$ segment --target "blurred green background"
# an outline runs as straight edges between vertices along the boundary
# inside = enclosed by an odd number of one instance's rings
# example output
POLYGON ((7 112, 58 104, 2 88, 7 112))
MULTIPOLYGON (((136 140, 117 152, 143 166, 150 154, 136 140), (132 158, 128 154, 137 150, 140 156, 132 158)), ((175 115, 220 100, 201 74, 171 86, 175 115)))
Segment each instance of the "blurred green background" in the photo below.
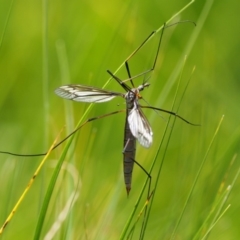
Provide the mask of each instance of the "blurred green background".
MULTIPOLYGON (((158 28, 185 5, 189 2, 183 0, 143 1, 49 1, 45 6, 43 1, 11 1, 1 0, 0 8, 0 150, 25 154, 45 152, 66 123, 68 127, 61 132, 61 139, 74 128, 89 104, 72 102, 60 98, 54 94, 54 89, 64 84, 73 83, 102 87, 110 77, 105 70, 115 71, 152 31, 158 28)), ((194 67, 196 68, 178 113, 183 117, 194 123, 200 123, 202 127, 193 127, 177 119, 173 131, 164 162, 146 233, 147 239, 169 239, 176 223, 221 117, 225 117, 218 134, 211 148, 174 239, 192 239, 208 215, 219 192, 220 184, 225 189, 233 181, 239 167, 239 156, 230 167, 231 161, 235 154, 239 154, 240 86, 239 49, 239 1, 229 1, 197 1, 172 22, 188 19, 196 22, 197 27, 187 24, 182 24, 165 31, 156 68, 150 80, 151 86, 142 94, 150 105, 167 109, 171 108, 177 85, 176 80, 177 72, 187 53, 187 59, 181 81, 178 102, 194 67)), ((135 165, 133 176, 132 189, 127 199, 122 173, 123 130, 125 118, 123 113, 87 124, 79 133, 78 138, 67 157, 55 188, 42 234, 42 240, 46 236, 61 211, 67 212, 66 219, 60 224, 60 229, 54 234, 54 239, 118 239, 140 192, 146 177, 142 170, 135 165), (73 202, 71 211, 63 210, 74 189, 77 193, 76 202, 73 202)), ((46 190, 58 159, 65 144, 53 152, 3 234, 2 239, 32 239, 46 190)), ((0 224, 2 225, 41 161, 41 157, 16 157, 0 154, 0 224)), ((237 181, 225 205, 232 204, 229 209, 214 227, 208 239, 239 239, 240 235, 239 223, 240 209, 239 179, 237 181)), ((154 132, 154 141, 151 148, 145 149, 138 144, 136 160, 148 170, 159 146, 168 117, 165 113, 160 115, 150 110, 144 110, 154 132)), ((129 61, 133 76, 151 67, 159 37, 159 33, 137 54, 129 61)), ((110 102, 94 105, 86 118, 96 116, 125 108, 124 99, 116 99, 110 102)), ((122 88, 112 80, 106 89, 123 92, 122 88)), ((153 184, 163 155, 163 150, 152 174, 153 184)), ((122 79, 128 77, 123 67, 117 74, 122 79)), ((144 79, 140 78, 135 81, 136 85, 141 84, 144 79)), ((138 231, 133 238, 138 240, 138 231)))

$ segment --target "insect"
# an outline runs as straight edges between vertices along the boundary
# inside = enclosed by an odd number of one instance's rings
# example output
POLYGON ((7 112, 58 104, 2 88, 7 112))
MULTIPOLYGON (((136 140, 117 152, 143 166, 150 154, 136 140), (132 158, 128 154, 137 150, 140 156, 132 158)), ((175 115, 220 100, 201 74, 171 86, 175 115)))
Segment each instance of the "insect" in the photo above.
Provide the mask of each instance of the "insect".
MULTIPOLYGON (((154 61, 152 68, 137 75, 131 76, 128 62, 130 58, 136 54, 150 38, 158 32, 161 28, 152 32, 134 52, 129 56, 125 62, 126 69, 128 75, 128 79, 122 80, 115 76, 111 71, 107 71, 111 76, 114 79, 122 86, 126 93, 121 93, 109 91, 103 89, 81 85, 68 85, 60 87, 54 92, 61 97, 80 102, 97 103, 101 103, 109 101, 116 97, 123 97, 126 101, 126 116, 124 134, 123 152, 124 178, 128 196, 131 189, 132 174, 134 163, 136 163, 147 175, 149 179, 148 200, 152 194, 150 194, 151 178, 150 174, 135 160, 136 150, 136 141, 137 139, 142 146, 147 148, 151 146, 153 139, 153 133, 150 125, 141 108, 147 108, 167 113, 175 116, 189 124, 198 125, 191 123, 174 112, 151 106, 142 106, 139 102, 142 98, 140 93, 151 84, 144 81, 140 86, 136 87, 134 86, 133 79, 142 76, 146 77, 148 73, 151 73, 155 68, 163 34, 165 28, 181 23, 188 22, 195 24, 194 22, 188 21, 182 21, 169 25, 164 25, 160 37, 154 61), (131 82, 131 87, 126 84, 126 82, 131 82)), ((35 154, 21 154, 4 151, 0 151, 0 153, 5 154, 22 157, 45 156, 38 168, 34 174, 21 197, 0 230, 0 235, 7 225, 8 225, 18 206, 27 192, 47 158, 48 154, 54 149, 55 149, 70 137, 76 133, 82 127, 89 122, 115 114, 123 111, 122 109, 114 112, 88 119, 62 140, 56 144, 52 146, 48 152, 35 154)))
MULTIPOLYGON (((158 32, 154 30, 126 60, 125 65, 129 79, 121 80, 110 71, 106 70, 127 93, 120 93, 89 86, 73 84, 62 86, 56 89, 55 92, 60 97, 80 102, 95 103, 101 103, 109 101, 116 97, 123 97, 126 101, 126 116, 124 132, 123 159, 124 179, 128 196, 131 189, 132 174, 134 163, 135 163, 146 173, 149 178, 149 189, 150 191, 151 179, 151 175, 135 160, 136 150, 136 138, 142 146, 146 148, 151 146, 153 139, 153 133, 150 125, 146 117, 142 111, 142 108, 147 108, 167 113, 173 115, 189 124, 197 126, 199 125, 191 123, 174 112, 151 106, 144 106, 140 105, 139 100, 142 99, 140 92, 150 85, 149 83, 145 82, 141 85, 137 87, 134 86, 133 79, 137 78, 141 76, 145 76, 149 73, 153 72, 155 68, 163 35, 165 29, 174 25, 187 22, 191 23, 195 25, 195 23, 187 20, 177 22, 170 25, 163 25, 162 31, 160 36, 154 61, 152 68, 132 77, 130 71, 128 62, 145 44, 151 37, 158 32), (126 82, 131 82, 131 87, 126 84, 126 82)), ((115 114, 123 111, 121 110, 88 119, 52 148, 55 149, 86 124, 89 122, 115 114)), ((28 157, 35 156, 42 156, 48 153, 30 154, 18 154, 5 151, 0 151, 0 153, 9 154, 11 155, 28 157)))
MULTIPOLYGON (((135 160, 136 150, 136 138, 143 147, 148 148, 151 146, 153 139, 153 133, 150 125, 141 108, 148 108, 167 113, 179 118, 189 124, 194 125, 174 112, 150 106, 144 106, 140 105, 139 101, 142 97, 139 93, 151 84, 144 82, 141 86, 135 87, 132 80, 135 78, 153 71, 156 64, 161 42, 164 28, 167 26, 164 26, 159 42, 153 66, 152 68, 136 76, 131 77, 128 61, 128 58, 125 62, 126 70, 129 78, 123 81, 113 74, 110 70, 106 70, 126 92, 126 93, 113 92, 90 86, 72 84, 59 87, 54 91, 57 95, 63 98, 79 102, 96 103, 101 103, 109 101, 116 97, 121 97, 125 99, 126 103, 126 116, 124 132, 123 151, 123 165, 124 179, 128 196, 131 189, 132 174, 134 163, 140 166, 142 169, 148 176, 151 182, 151 175, 135 160), (131 82, 131 87, 126 84, 127 80, 131 82)), ((117 112, 107 114, 107 116, 117 113, 117 112)), ((146 42, 150 35, 144 42, 146 42)))
POLYGON ((96 103, 100 103, 109 101, 116 97, 120 97, 125 98, 126 102, 126 116, 124 134, 123 162, 124 168, 124 176, 127 193, 129 194, 131 187, 131 183, 133 167, 134 163, 136 163, 149 175, 143 167, 135 160, 136 150, 136 138, 142 146, 147 148, 151 146, 153 139, 153 133, 150 125, 148 121, 141 108, 148 108, 168 113, 173 115, 181 119, 187 123, 193 125, 195 125, 173 112, 166 110, 150 106, 142 106, 138 103, 141 98, 140 92, 150 85, 149 83, 144 83, 136 88, 131 88, 112 73, 108 69, 108 73, 126 90, 126 93, 121 93, 103 90, 98 88, 81 85, 68 85, 62 86, 56 89, 55 93, 61 97, 75 101, 81 102, 96 103))

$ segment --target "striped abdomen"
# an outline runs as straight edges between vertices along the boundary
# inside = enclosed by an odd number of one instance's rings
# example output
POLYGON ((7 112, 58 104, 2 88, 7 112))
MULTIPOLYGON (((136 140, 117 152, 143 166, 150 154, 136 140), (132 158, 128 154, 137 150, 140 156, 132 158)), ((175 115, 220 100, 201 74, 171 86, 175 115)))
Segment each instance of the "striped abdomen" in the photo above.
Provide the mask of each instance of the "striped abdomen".
POLYGON ((136 140, 134 136, 133 136, 129 127, 128 118, 128 114, 129 110, 127 110, 125 125, 124 140, 124 147, 123 151, 124 159, 123 165, 124 173, 124 177, 127 193, 128 195, 131 189, 132 174, 134 163, 136 151, 136 140))

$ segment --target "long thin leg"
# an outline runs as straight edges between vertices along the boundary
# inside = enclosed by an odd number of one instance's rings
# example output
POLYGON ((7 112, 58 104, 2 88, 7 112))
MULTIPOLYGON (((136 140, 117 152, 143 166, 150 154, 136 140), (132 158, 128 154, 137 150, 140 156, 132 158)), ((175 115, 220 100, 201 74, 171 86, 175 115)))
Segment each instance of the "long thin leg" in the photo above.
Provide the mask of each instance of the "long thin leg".
POLYGON ((125 61, 125 66, 128 74, 128 78, 129 78, 132 86, 134 89, 134 83, 133 83, 130 71, 129 65, 127 61, 125 61))
MULTIPOLYGON (((149 41, 150 37, 151 38, 158 32, 155 30, 145 39, 135 51, 131 54, 129 56, 125 61, 125 66, 128 74, 128 78, 121 81, 122 83, 119 85, 123 86, 123 83, 129 81, 130 81, 132 86, 134 87, 133 81, 132 80, 139 77, 144 75, 150 72, 154 71, 157 61, 163 36, 164 32, 165 29, 173 26, 179 24, 186 23, 190 23, 196 26, 196 23, 192 21, 186 20, 182 21, 179 21, 172 24, 166 25, 166 23, 163 24, 163 26, 159 40, 157 49, 154 61, 152 68, 145 71, 134 76, 131 76, 130 71, 130 69, 128 61, 149 41)), ((108 73, 111 71, 107 70, 108 73)))
MULTIPOLYGON (((165 27, 165 22, 160 36, 160 37, 158 45, 156 54, 153 65, 151 68, 143 72, 132 77, 131 75, 128 61, 139 51, 152 36, 156 34, 156 31, 153 31, 142 43, 125 61, 125 65, 128 75, 128 79, 121 81, 121 83, 120 84, 118 80, 117 82, 122 86, 123 86, 123 83, 129 81, 130 81, 132 86, 134 87, 133 81, 132 80, 148 73, 153 71, 155 68, 155 67, 157 60, 160 48, 161 42, 162 42, 162 38, 165 27)), ((113 75, 108 69, 107 71, 112 77, 113 75)), ((114 78, 115 80, 117 79, 115 78, 114 78)), ((125 87, 124 88, 125 90, 125 87)))
POLYGON ((134 162, 135 163, 143 170, 148 177, 149 181, 148 194, 148 199, 150 195, 151 186, 151 182, 152 178, 151 176, 143 166, 135 160, 133 160, 134 162))
MULTIPOLYGON (((124 82, 130 81, 132 86, 134 87, 133 81, 132 80, 148 73, 153 71, 155 68, 155 67, 158 57, 161 44, 164 31, 166 24, 164 23, 160 37, 158 44, 157 50, 154 61, 153 66, 149 69, 143 72, 132 77, 130 71, 130 69, 128 61, 139 51, 152 36, 156 34, 156 31, 153 31, 140 45, 125 61, 125 65, 128 75, 128 79, 126 79, 120 82, 115 78, 114 78, 122 87, 124 82)), ((113 77, 114 75, 108 70, 106 71, 113 77)), ((126 89, 125 86, 124 89, 126 89)))
POLYGON ((124 83, 121 79, 116 76, 109 70, 106 71, 111 75, 112 79, 113 78, 127 91, 131 91, 131 87, 130 89, 129 86, 124 83))
POLYGON ((25 189, 21 195, 19 199, 15 205, 4 223, 0 229, 0 235, 2 234, 4 230, 11 220, 18 208, 20 204, 21 204, 27 193, 30 189, 42 167, 47 159, 49 155, 53 149, 53 147, 58 137, 54 140, 54 142, 50 148, 46 153, 45 156, 36 170, 34 174, 27 185, 25 189))
POLYGON ((199 124, 195 124, 190 122, 177 114, 177 113, 163 109, 150 106, 145 106, 139 105, 139 107, 143 108, 147 108, 155 110, 164 112, 175 116, 176 117, 177 117, 187 123, 194 126, 202 126, 199 124))
MULTIPOLYGON (((135 160, 136 146, 136 139, 132 136, 131 132, 129 132, 130 136, 127 140, 125 138, 125 145, 123 150, 124 158, 124 177, 128 196, 131 188, 132 175, 134 164, 134 163, 138 165, 148 177, 149 181, 148 187, 147 198, 144 208, 144 216, 143 225, 144 227, 146 212, 147 214, 147 206, 150 199, 153 194, 153 191, 150 195, 151 185, 151 176, 143 166, 135 160)), ((138 218, 136 222, 133 226, 128 236, 128 239, 132 236, 135 228, 135 226, 140 217, 139 215, 138 218)), ((141 215, 143 210, 142 210, 140 214, 141 215)))
POLYGON ((148 176, 149 180, 148 197, 149 197, 151 186, 151 176, 143 166, 135 160, 136 148, 136 140, 133 136, 129 138, 128 138, 126 142, 123 150, 124 160, 124 177, 128 196, 131 189, 132 175, 134 163, 136 163, 145 173, 148 176))
MULTIPOLYGON (((96 120, 104 118, 108 116, 110 116, 121 112, 125 112, 127 110, 123 109, 125 110, 121 110, 115 111, 110 113, 95 117, 91 118, 88 119, 72 132, 67 136, 55 145, 54 146, 52 149, 53 150, 55 149, 68 139, 70 137, 73 135, 85 125, 90 122, 96 120)), ((22 154, 14 153, 6 151, 0 151, 0 154, 5 154, 14 156, 23 157, 30 157, 43 156, 47 154, 47 152, 43 153, 35 154, 22 154)))
POLYGON ((131 81, 131 83, 133 79, 146 74, 147 73, 153 71, 155 68, 159 53, 162 40, 164 32, 165 29, 173 26, 179 24, 186 23, 190 23, 196 26, 196 23, 192 21, 186 20, 182 21, 179 21, 172 24, 166 25, 166 23, 164 23, 162 29, 158 44, 156 55, 154 61, 152 68, 141 73, 135 76, 131 77, 129 69, 130 69, 129 66, 128 62, 148 41, 151 37, 157 33, 157 32, 155 29, 140 45, 125 61, 125 65, 128 73, 129 79, 122 80, 124 81, 122 82, 131 81))

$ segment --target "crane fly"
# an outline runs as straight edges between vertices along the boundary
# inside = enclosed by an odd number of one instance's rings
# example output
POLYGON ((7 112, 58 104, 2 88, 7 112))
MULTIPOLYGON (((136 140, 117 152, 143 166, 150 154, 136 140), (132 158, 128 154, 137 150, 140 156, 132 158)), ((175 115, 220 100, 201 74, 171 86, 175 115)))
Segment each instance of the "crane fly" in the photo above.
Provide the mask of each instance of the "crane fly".
MULTIPOLYGON (((153 133, 150 125, 141 108, 147 108, 167 113, 175 116, 189 124, 197 126, 197 124, 191 123, 174 112, 150 106, 143 106, 139 104, 139 100, 142 99, 140 92, 150 85, 149 83, 145 82, 136 88, 133 83, 133 79, 141 76, 145 77, 148 73, 152 72, 155 68, 164 30, 166 28, 180 23, 189 22, 194 24, 196 23, 186 20, 188 21, 182 21, 168 25, 164 24, 162 29, 154 61, 152 68, 132 77, 130 71, 128 62, 160 29, 152 32, 132 54, 126 59, 125 64, 128 76, 128 79, 122 80, 115 76, 111 71, 107 70, 111 77, 117 81, 127 93, 120 93, 83 85, 74 85, 74 84, 62 86, 56 89, 55 93, 61 97, 79 102, 96 103, 101 103, 109 101, 116 97, 121 97, 125 99, 126 103, 126 117, 125 121, 123 157, 124 177, 127 192, 128 196, 131 189, 132 174, 134 163, 136 163, 147 175, 149 179, 148 200, 152 196, 153 192, 150 195, 151 181, 151 175, 135 160, 136 150, 136 139, 143 147, 147 148, 151 146, 153 139, 153 133), (130 87, 124 82, 129 81, 133 87, 130 87)), ((119 110, 114 112, 88 119, 62 140, 56 144, 52 146, 50 150, 44 153, 32 154, 21 154, 4 151, 0 151, 0 153, 21 157, 46 156, 39 166, 36 172, 31 179, 31 185, 44 163, 48 154, 55 149, 73 135, 86 124, 89 122, 115 114, 122 112, 124 110, 119 110)), ((1 234, 11 219, 17 208, 15 206, 14 208, 0 230, 0 234, 1 234)), ((25 188, 24 194, 30 188, 30 184, 25 188)), ((21 196, 16 206, 23 200, 21 196)))
MULTIPOLYGON (((123 165, 124 179, 128 196, 131 189, 132 174, 134 163, 135 163, 146 173, 149 178, 149 190, 150 192, 151 176, 135 159, 136 151, 136 138, 142 147, 148 148, 151 146, 153 139, 153 133, 150 125, 141 108, 148 108, 167 113, 179 118, 189 124, 194 125, 174 112, 150 106, 141 106, 138 100, 142 98, 140 92, 150 85, 150 84, 146 82, 135 88, 132 80, 153 71, 156 64, 164 30, 165 28, 176 24, 177 23, 167 26, 164 24, 158 45, 154 62, 152 68, 135 76, 131 77, 128 61, 147 41, 156 32, 152 32, 149 36, 125 62, 125 65, 127 72, 129 78, 123 81, 113 74, 111 71, 107 70, 111 77, 116 80, 118 84, 122 86, 126 93, 122 93, 110 91, 90 86, 76 84, 72 84, 59 87, 54 91, 57 95, 63 98, 79 102, 96 103, 101 103, 109 101, 117 97, 121 97, 125 99, 126 103, 126 115, 124 132, 123 157, 123 165), (131 81, 132 88, 125 83, 127 81, 131 81)), ((94 120, 120 112, 118 111, 92 119, 94 120)))
MULTIPOLYGON (((151 180, 151 177, 147 171, 135 160, 136 150, 136 138, 143 147, 148 148, 151 146, 153 139, 153 133, 150 125, 148 121, 141 108, 150 108, 156 110, 165 112, 173 115, 177 117, 190 124, 195 125, 191 123, 175 113, 170 111, 150 106, 142 106, 138 103, 141 98, 140 92, 150 85, 148 82, 144 83, 136 88, 131 88, 117 77, 111 71, 107 70, 108 73, 126 90, 126 94, 110 91, 105 90, 98 88, 89 86, 72 84, 59 87, 54 91, 57 95, 63 98, 79 102, 96 103, 100 103, 109 101, 116 97, 120 97, 125 98, 126 102, 126 116, 124 134, 123 163, 124 173, 124 177, 127 193, 129 194, 131 187, 131 183, 133 167, 134 163, 140 166, 149 177, 151 180)), ((129 72, 129 79, 131 79, 129 72)))
MULTIPOLYGON (((127 107, 126 112, 126 117, 124 135, 124 147, 123 152, 124 158, 123 162, 124 168, 124 176, 127 193, 129 194, 131 187, 131 182, 133 167, 135 161, 136 147, 136 138, 142 146, 148 148, 152 143, 152 131, 148 121, 142 111, 139 107, 138 99, 141 97, 140 93, 145 87, 149 86, 148 82, 136 88, 130 89, 125 83, 121 82, 121 86, 127 91, 126 94, 114 92, 107 91, 102 89, 80 85, 67 85, 56 89, 55 93, 61 97, 79 102, 98 103, 109 101, 116 97, 121 97, 125 98, 127 107)), ((120 80, 109 71, 109 72, 120 84, 120 80)))
MULTIPOLYGON (((150 125, 141 108, 147 108, 167 113, 175 116, 189 124, 197 126, 197 124, 191 123, 174 112, 151 106, 143 106, 139 104, 139 100, 143 98, 139 93, 151 84, 145 82, 141 85, 137 87, 134 86, 133 79, 143 76, 146 77, 146 75, 154 70, 157 60, 163 35, 164 29, 180 23, 184 23, 187 22, 195 24, 194 22, 186 20, 187 21, 181 21, 168 25, 164 24, 162 30, 159 40, 154 61, 152 68, 134 76, 131 76, 128 62, 148 41, 151 37, 157 33, 157 31, 153 31, 127 59, 125 62, 125 66, 128 74, 128 79, 122 80, 115 76, 111 71, 107 70, 111 77, 116 80, 118 84, 122 86, 126 93, 122 93, 104 90, 96 87, 86 86, 87 85, 72 84, 59 87, 54 91, 57 95, 63 98, 79 102, 94 103, 101 103, 109 101, 116 97, 121 97, 125 99, 126 103, 126 116, 124 134, 123 155, 123 160, 124 176, 127 194, 129 194, 131 187, 132 174, 134 163, 135 163, 146 173, 149 178, 149 190, 150 192, 151 176, 135 159, 136 151, 136 138, 142 147, 148 148, 151 146, 153 139, 153 133, 150 125), (131 82, 132 88, 126 84, 127 81, 131 82)), ((123 111, 121 110, 88 119, 52 148, 55 149, 86 124, 89 122, 115 114, 123 111)), ((4 151, 0 151, 2 153, 17 156, 31 157, 34 156, 43 156, 48 153, 30 154, 20 154, 4 151)))

